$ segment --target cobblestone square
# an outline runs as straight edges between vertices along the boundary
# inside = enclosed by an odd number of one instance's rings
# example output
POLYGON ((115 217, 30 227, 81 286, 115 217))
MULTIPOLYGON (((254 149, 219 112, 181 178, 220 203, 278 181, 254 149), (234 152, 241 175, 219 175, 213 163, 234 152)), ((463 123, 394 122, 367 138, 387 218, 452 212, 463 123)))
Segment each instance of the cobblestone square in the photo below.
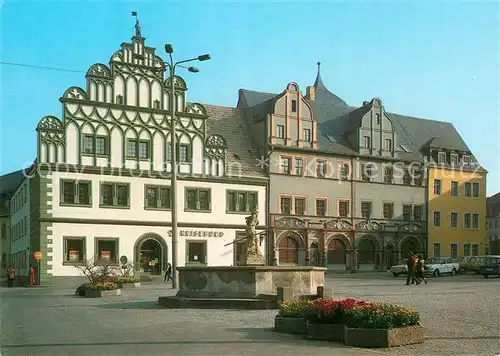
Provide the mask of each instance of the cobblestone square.
POLYGON ((74 289, 36 288, 1 288, 1 355, 249 355, 346 355, 359 356, 379 354, 392 355, 494 355, 500 353, 500 279, 486 279, 474 276, 431 278, 428 285, 404 286, 404 279, 383 275, 342 275, 327 278, 326 289, 333 289, 337 298, 352 297, 373 301, 386 301, 416 308, 420 311, 426 331, 426 342, 421 345, 385 350, 363 350, 332 343, 307 341, 295 336, 272 333, 273 319, 277 311, 191 310, 177 310, 159 309, 156 305, 157 296, 175 294, 167 285, 156 284, 144 285, 141 289, 125 289, 122 296, 97 299, 86 299, 73 297, 74 289))

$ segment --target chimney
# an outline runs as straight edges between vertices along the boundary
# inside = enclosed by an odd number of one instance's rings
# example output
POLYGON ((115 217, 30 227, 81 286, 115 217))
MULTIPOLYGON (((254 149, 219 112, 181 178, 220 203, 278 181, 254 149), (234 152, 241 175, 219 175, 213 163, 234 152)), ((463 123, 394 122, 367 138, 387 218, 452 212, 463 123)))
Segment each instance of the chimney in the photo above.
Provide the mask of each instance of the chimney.
POLYGON ((313 101, 315 100, 315 87, 313 86, 308 86, 306 89, 306 98, 313 101))

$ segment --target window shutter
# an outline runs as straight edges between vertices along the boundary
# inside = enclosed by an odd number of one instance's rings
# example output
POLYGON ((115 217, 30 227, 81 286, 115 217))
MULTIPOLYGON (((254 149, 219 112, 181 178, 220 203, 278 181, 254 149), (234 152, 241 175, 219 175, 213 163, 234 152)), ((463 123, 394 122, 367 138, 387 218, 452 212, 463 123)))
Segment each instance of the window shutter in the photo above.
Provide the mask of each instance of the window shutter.
POLYGON ((226 192, 226 211, 230 211, 230 200, 231 192, 227 191, 226 192))
POLYGON ((117 205, 118 200, 117 197, 117 188, 116 184, 113 184, 112 187, 112 193, 113 199, 112 197, 113 205, 117 205))
POLYGON ((196 209, 199 210, 200 208, 200 196, 199 192, 200 192, 198 188, 196 191, 196 209))
POLYGON ((156 203, 157 205, 155 206, 159 208, 162 207, 161 202, 161 190, 160 186, 157 186, 156 188, 156 192, 157 196, 156 194, 157 199, 156 203))
POLYGON ((250 196, 253 194, 251 193, 245 193, 245 207, 246 207, 245 211, 250 211, 250 198, 251 200, 250 196))
POLYGON ((130 185, 126 185, 126 206, 129 207, 130 205, 130 185))
POLYGON ((103 194, 104 196, 103 191, 103 186, 101 182, 100 189, 100 203, 102 206, 103 202, 103 194))
MULTIPOLYGON (((60 186, 60 201, 61 203, 65 203, 64 194, 64 182, 62 182, 62 184, 60 186)), ((11 203, 11 213, 15 212, 14 211, 13 207, 13 203, 11 203)))
POLYGON ((146 184, 144 187, 144 207, 149 207, 148 204, 148 187, 146 184))
MULTIPOLYGON (((208 189, 207 192, 208 208, 210 211, 211 209, 211 189, 208 189)), ((205 256, 206 254, 206 248, 205 250, 205 256)))
POLYGON ((188 162, 192 162, 192 146, 193 145, 189 144, 187 146, 187 160, 188 162))
POLYGON ((88 200, 90 205, 93 205, 92 198, 92 183, 88 183, 89 187, 88 188, 88 200))

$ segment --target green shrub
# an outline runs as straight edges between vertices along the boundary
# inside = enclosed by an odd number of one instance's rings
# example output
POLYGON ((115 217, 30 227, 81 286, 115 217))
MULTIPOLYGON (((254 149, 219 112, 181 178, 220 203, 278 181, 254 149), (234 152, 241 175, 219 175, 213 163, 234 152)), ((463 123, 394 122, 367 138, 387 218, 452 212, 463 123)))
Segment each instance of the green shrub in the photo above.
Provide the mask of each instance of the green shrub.
POLYGON ((84 283, 77 287, 75 294, 78 296, 84 296, 85 294, 85 290, 89 289, 90 284, 88 283, 84 283))
POLYGON ((132 276, 118 276, 116 282, 119 283, 134 283, 138 282, 138 279, 136 277, 132 276))
POLYGON ((98 291, 109 290, 115 290, 117 289, 117 285, 115 283, 111 282, 99 282, 97 283, 88 285, 88 289, 92 290, 93 291, 100 290, 98 291))
POLYGON ((278 316, 284 317, 297 318, 303 318, 306 316, 309 309, 313 301, 302 299, 298 299, 300 300, 285 301, 280 305, 279 309, 278 316))
POLYGON ((346 325, 351 328, 382 329, 387 329, 408 326, 419 325, 420 319, 419 313, 415 309, 406 308, 396 305, 384 303, 373 303, 355 307, 346 311, 344 321, 346 325))

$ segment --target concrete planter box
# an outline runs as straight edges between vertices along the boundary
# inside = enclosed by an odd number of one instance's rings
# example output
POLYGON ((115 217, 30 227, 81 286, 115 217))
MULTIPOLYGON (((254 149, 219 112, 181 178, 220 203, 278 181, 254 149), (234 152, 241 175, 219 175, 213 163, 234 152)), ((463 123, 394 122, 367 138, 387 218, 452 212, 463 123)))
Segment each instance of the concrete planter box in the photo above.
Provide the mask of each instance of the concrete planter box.
POLYGON ((277 332, 293 334, 297 334, 306 335, 306 319, 302 318, 282 317, 277 315, 275 318, 275 331, 277 332))
POLYGON ((340 341, 340 342, 344 341, 344 325, 340 324, 319 324, 307 322, 306 333, 307 339, 315 340, 330 341, 340 341))
POLYGON ((120 296, 121 294, 121 289, 117 289, 113 290, 85 290, 85 298, 96 298, 112 296, 120 296))
POLYGON ((365 348, 384 348, 424 343, 424 329, 421 325, 397 328, 387 329, 369 329, 351 328, 345 327, 344 334, 344 341, 346 345, 351 346, 365 348))
POLYGON ((122 282, 118 283, 117 284, 120 289, 126 289, 139 288, 141 287, 141 283, 140 282, 128 283, 120 283, 122 282))

